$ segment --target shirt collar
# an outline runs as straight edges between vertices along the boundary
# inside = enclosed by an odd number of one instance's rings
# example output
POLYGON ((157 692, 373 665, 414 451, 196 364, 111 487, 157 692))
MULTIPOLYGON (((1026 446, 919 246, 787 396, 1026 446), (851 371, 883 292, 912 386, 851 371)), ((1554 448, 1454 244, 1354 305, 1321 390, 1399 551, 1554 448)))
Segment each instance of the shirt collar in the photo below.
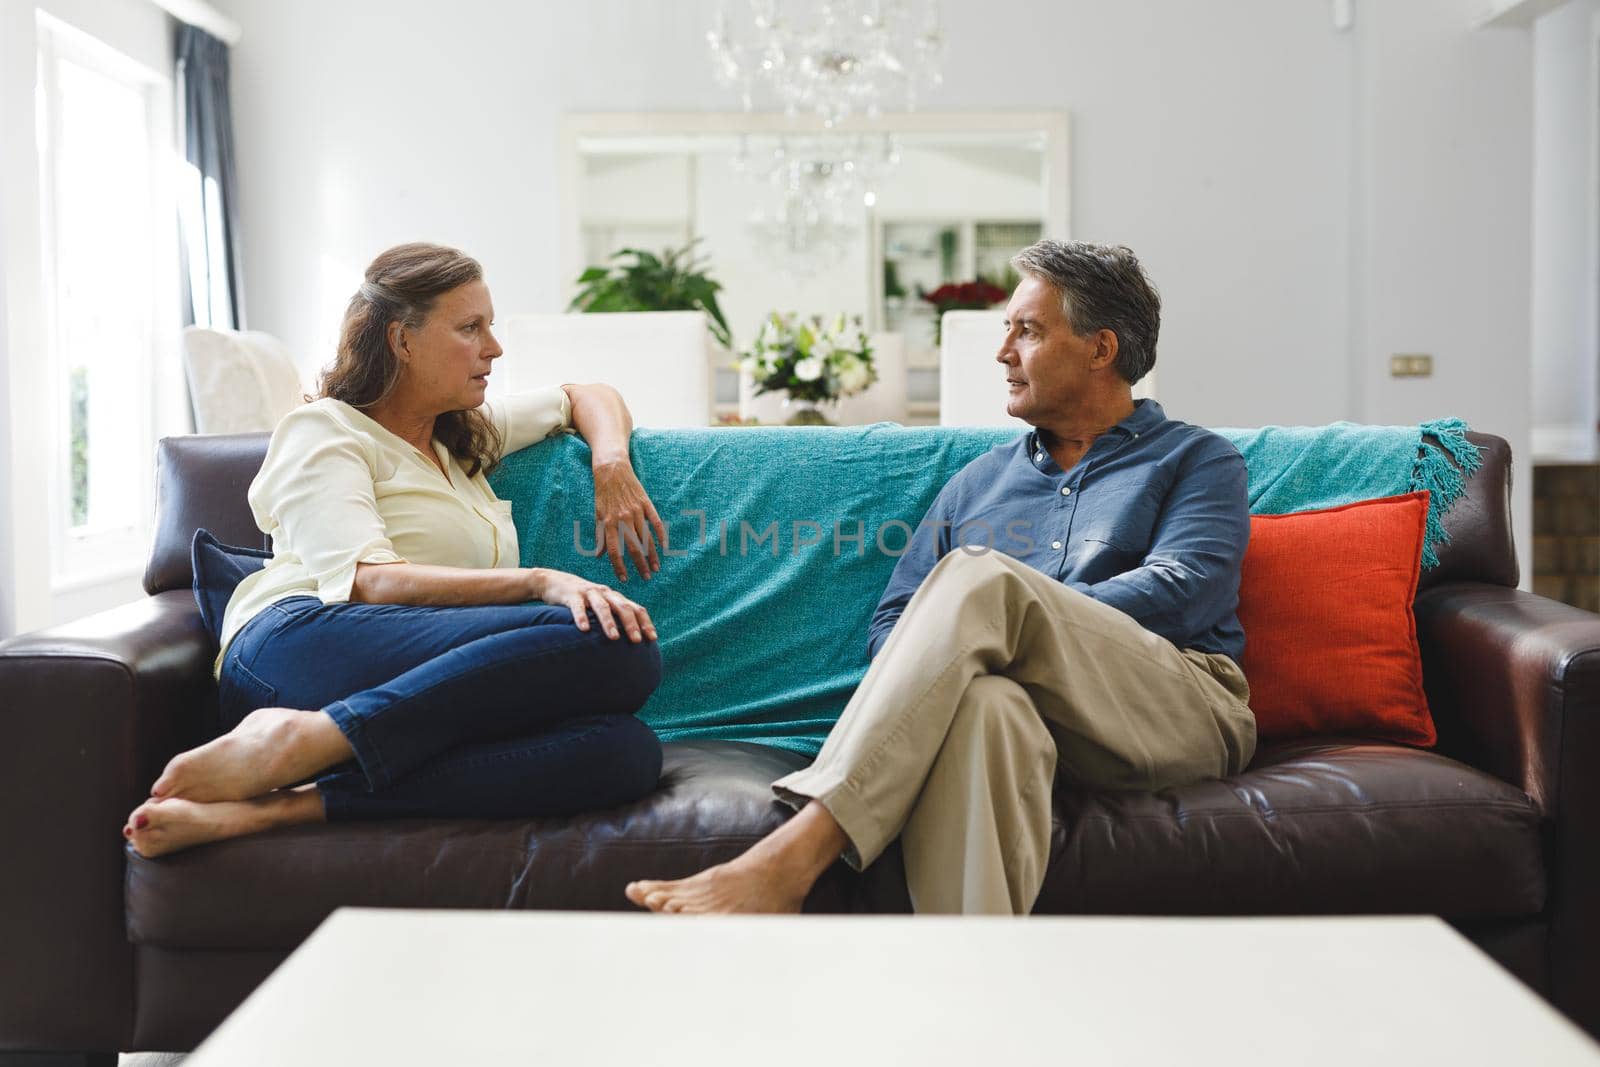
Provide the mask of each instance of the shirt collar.
MULTIPOLYGON (((1135 409, 1129 416, 1110 429, 1108 433, 1119 432, 1127 439, 1138 438, 1167 420, 1164 411, 1157 401, 1151 398, 1135 399, 1135 409)), ((1037 468, 1047 473, 1060 473, 1058 469, 1040 442, 1037 429, 1033 429, 1027 434, 1026 443, 1030 461, 1037 468)))
POLYGON ((1154 398, 1144 398, 1135 401, 1135 409, 1132 413, 1115 427, 1136 437, 1152 430, 1166 420, 1164 410, 1154 398))

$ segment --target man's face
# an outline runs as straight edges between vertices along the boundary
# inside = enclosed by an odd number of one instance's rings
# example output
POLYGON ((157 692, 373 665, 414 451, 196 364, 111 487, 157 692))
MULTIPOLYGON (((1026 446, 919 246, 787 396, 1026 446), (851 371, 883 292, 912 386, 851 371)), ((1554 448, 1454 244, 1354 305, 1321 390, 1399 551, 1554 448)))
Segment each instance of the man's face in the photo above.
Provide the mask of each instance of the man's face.
POLYGON ((1010 389, 1006 413, 1036 426, 1075 411, 1082 402, 1091 372, 1097 367, 1109 370, 1103 352, 1096 358, 1110 330, 1080 338, 1073 333, 1056 290, 1043 280, 1027 274, 1015 289, 1006 310, 1006 335, 995 359, 1004 366, 1010 389))

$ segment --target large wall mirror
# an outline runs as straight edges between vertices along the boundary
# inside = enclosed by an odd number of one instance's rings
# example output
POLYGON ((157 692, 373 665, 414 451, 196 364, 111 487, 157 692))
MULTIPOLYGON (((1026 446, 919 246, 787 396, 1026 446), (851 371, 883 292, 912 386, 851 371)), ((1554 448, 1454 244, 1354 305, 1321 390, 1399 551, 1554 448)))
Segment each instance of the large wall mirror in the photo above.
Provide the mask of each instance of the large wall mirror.
MULTIPOLYGON (((724 289, 721 303, 737 348, 748 344, 764 318, 772 311, 860 316, 871 332, 896 334, 903 349, 908 423, 938 421, 939 352, 934 305, 920 297, 944 285, 983 279, 1006 285, 1011 254, 1043 235, 1068 236, 1067 120, 1064 113, 914 113, 851 121, 831 130, 804 119, 755 114, 618 114, 569 116, 563 129, 563 268, 569 281, 624 247, 659 250, 697 240, 696 250, 724 289)), ((738 377, 724 354, 715 366, 718 411, 738 410, 738 377)))

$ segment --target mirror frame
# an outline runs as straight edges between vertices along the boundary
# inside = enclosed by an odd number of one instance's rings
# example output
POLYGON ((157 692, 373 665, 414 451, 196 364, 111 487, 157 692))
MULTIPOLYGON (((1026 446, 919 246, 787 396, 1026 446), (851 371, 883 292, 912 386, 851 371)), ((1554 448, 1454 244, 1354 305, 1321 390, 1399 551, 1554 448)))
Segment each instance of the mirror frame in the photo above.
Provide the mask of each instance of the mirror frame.
POLYGON ((580 140, 593 136, 758 135, 808 135, 829 133, 981 133, 1039 131, 1045 134, 1042 183, 1045 195, 1044 228, 1048 236, 1069 241, 1071 190, 1068 113, 1064 111, 1017 112, 1003 111, 886 113, 875 118, 854 117, 827 131, 819 118, 760 112, 662 112, 574 113, 563 116, 558 133, 558 198, 563 310, 577 291, 575 280, 587 264, 583 263, 580 140))

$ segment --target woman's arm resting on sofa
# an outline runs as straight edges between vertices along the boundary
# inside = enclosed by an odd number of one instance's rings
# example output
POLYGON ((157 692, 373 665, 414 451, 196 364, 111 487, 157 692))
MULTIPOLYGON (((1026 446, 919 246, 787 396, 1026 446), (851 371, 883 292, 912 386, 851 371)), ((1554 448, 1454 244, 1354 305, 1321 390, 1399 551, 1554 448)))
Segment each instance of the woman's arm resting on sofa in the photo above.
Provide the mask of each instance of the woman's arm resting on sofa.
POLYGON ((639 574, 646 578, 660 569, 657 543, 666 544, 665 526, 632 468, 629 446, 633 425, 630 413, 618 390, 606 384, 567 384, 562 387, 570 397, 573 426, 591 448, 594 477, 596 516, 608 555, 619 582, 628 580, 624 552, 630 555, 639 574))

